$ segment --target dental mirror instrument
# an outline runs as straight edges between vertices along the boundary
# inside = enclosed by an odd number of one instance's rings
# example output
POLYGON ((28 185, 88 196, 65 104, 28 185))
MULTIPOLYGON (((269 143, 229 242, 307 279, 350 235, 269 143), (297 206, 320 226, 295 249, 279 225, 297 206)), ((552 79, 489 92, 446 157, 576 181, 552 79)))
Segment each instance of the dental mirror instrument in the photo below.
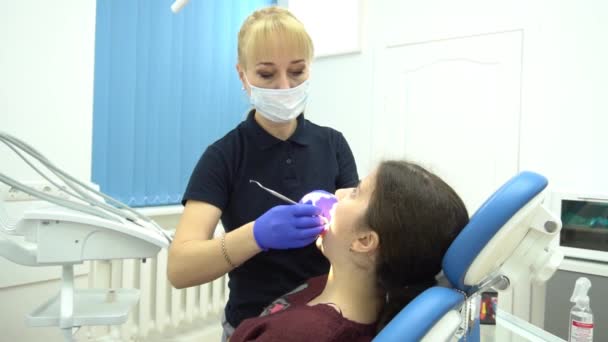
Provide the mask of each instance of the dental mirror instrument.
POLYGON ((259 182, 254 180, 250 180, 250 183, 254 183, 256 184, 261 188, 274 196, 287 202, 293 204, 298 204, 298 203, 287 197, 271 189, 265 187, 260 183, 259 182))

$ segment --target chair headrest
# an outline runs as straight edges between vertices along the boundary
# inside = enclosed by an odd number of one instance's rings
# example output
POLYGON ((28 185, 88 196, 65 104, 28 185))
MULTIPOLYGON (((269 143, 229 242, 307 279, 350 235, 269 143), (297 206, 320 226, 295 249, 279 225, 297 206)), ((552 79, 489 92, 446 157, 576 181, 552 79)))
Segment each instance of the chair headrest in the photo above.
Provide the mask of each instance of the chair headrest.
POLYGON ((464 280, 468 270, 471 265, 483 249, 499 230, 522 208, 531 200, 545 189, 548 183, 547 179, 543 176, 534 172, 524 171, 512 178, 494 193, 474 214, 467 225, 449 247, 443 259, 443 270, 446 277, 454 287, 464 291, 469 289, 464 280))

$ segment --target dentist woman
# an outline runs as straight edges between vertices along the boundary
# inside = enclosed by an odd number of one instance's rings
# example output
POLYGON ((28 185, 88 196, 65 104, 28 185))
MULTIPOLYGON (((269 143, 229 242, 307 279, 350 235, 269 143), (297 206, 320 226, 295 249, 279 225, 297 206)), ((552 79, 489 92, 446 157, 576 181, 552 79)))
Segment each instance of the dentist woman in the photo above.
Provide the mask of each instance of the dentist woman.
POLYGON ((321 189, 334 193, 335 189, 353 187, 359 182, 353 155, 343 135, 334 129, 317 125, 304 118, 304 110, 308 99, 310 67, 313 56, 312 41, 301 23, 287 10, 277 7, 270 7, 253 12, 244 22, 238 36, 238 61, 236 70, 253 107, 244 121, 206 149, 194 170, 182 201, 185 207, 169 252, 168 275, 170 282, 179 289, 209 282, 228 273, 230 293, 223 317, 224 339, 228 338, 243 319, 258 316, 266 305, 308 279, 328 272, 330 265, 313 243, 324 229, 320 208, 306 204, 287 205, 249 181, 254 180, 295 200, 314 190, 321 189), (213 234, 220 218, 227 234, 214 239, 213 234))

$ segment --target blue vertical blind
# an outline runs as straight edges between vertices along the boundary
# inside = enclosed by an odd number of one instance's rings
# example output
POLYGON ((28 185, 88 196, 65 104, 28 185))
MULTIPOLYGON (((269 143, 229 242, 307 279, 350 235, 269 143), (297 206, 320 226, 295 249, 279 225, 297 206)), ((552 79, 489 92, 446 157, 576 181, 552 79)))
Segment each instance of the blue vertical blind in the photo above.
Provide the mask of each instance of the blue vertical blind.
POLYGON ((222 136, 244 118, 248 105, 235 69, 237 34, 244 19, 255 9, 275 3, 268 0, 192 0, 177 16, 168 9, 172 1, 136 1, 98 0, 97 4, 94 85, 92 177, 105 193, 131 206, 153 206, 179 203, 193 168, 206 146, 222 136))

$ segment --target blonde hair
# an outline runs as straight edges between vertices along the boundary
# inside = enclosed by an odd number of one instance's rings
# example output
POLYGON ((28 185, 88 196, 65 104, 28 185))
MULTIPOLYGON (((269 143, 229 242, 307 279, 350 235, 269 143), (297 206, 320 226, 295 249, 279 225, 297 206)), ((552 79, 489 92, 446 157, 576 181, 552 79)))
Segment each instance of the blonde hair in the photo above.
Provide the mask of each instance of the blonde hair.
POLYGON ((313 55, 313 44, 311 39, 301 22, 290 12, 283 8, 274 6, 257 10, 245 19, 238 34, 238 63, 245 68, 248 57, 262 58, 268 56, 277 49, 283 49, 303 52, 307 62, 311 62, 313 55))

